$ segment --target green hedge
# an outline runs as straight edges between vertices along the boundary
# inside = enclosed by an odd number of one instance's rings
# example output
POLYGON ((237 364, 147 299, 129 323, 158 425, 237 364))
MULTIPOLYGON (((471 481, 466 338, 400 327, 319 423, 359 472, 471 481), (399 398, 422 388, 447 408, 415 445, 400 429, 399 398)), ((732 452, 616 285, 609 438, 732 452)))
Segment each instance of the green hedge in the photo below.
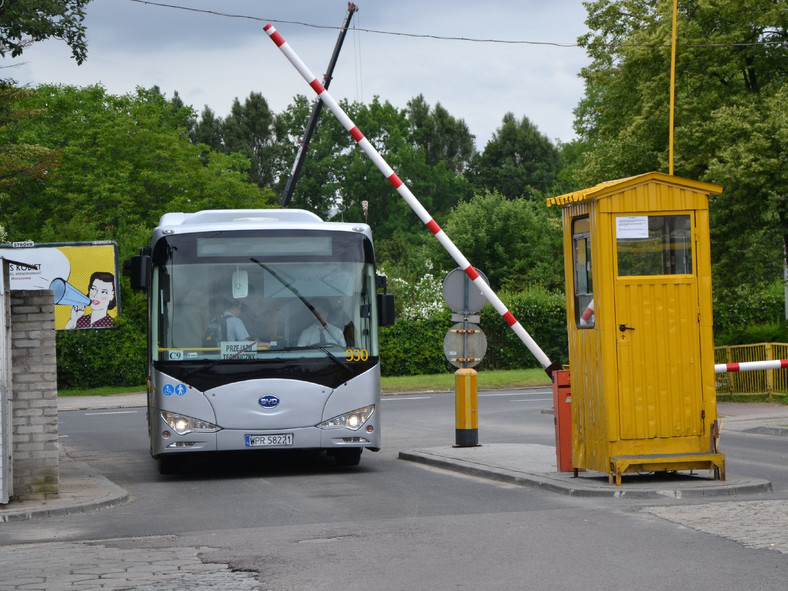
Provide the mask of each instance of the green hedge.
POLYGON ((741 330, 755 325, 779 323, 785 319, 785 297, 781 281, 780 284, 768 289, 755 290, 751 289, 742 289, 732 292, 715 293, 713 300, 714 326, 715 335, 741 330))
POLYGON ((715 292, 713 300, 714 326, 714 341, 717 346, 768 342, 785 342, 788 335, 785 319, 785 296, 783 281, 777 281, 769 287, 754 288, 745 286, 735 290, 715 292))
MULTIPOLYGON (((430 374, 456 370, 445 358, 443 347, 444 336, 452 324, 450 311, 446 310, 427 320, 410 321, 398 320, 394 326, 382 328, 380 341, 383 375, 388 376, 430 374)), ((563 294, 552 293, 539 289, 531 289, 525 292, 516 294, 499 294, 502 300, 551 360, 568 362, 565 301, 563 294)), ((480 325, 486 336, 488 344, 487 354, 477 369, 520 369, 540 367, 539 363, 492 306, 488 305, 480 312, 480 325)))
POLYGON ((86 389, 107 386, 138 386, 145 381, 147 374, 146 351, 146 335, 137 327, 120 316, 116 321, 116 328, 100 330, 63 330, 56 332, 58 381, 58 389, 86 389))
MULTIPOLYGON (((555 293, 536 288, 515 294, 498 294, 515 317, 549 358, 553 361, 568 363, 568 352, 566 306, 566 301, 563 293, 555 293)), ((488 351, 484 361, 480 364, 479 369, 521 369, 541 367, 537 360, 508 325, 489 304, 481 311, 481 326, 487 336, 488 344, 488 351)))

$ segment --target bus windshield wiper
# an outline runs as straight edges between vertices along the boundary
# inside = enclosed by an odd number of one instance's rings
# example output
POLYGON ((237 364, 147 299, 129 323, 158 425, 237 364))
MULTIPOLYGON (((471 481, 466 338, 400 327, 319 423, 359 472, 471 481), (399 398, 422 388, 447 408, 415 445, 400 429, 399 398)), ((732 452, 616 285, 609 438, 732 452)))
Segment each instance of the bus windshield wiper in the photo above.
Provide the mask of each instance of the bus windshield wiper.
POLYGON ((352 374, 353 370, 349 364, 345 360, 341 359, 336 356, 327 348, 323 346, 319 346, 315 347, 322 351, 331 359, 347 371, 352 374))

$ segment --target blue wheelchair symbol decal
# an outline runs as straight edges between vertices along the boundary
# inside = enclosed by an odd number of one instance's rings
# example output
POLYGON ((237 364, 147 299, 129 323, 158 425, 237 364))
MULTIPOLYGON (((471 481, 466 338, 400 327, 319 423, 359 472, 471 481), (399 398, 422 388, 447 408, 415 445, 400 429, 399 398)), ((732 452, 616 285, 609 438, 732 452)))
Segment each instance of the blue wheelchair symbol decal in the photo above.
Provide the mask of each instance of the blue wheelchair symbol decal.
POLYGON ((162 389, 163 394, 166 396, 171 396, 175 391, 175 387, 171 384, 165 384, 162 389))

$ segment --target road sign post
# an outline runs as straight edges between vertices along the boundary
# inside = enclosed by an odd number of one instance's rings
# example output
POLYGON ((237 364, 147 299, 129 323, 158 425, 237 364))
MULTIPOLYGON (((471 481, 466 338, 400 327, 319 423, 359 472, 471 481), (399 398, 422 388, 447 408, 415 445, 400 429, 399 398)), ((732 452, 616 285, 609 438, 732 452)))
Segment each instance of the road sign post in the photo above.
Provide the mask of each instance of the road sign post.
MULTIPOLYGON (((449 273, 443 283, 443 296, 446 303, 454 313, 451 318, 456 323, 447 331, 444 341, 444 352, 448 361, 458 369, 455 374, 455 443, 457 447, 478 446, 478 405, 477 372, 472 368, 479 364, 486 352, 487 344, 486 337, 478 325, 480 319, 477 314, 487 303, 486 297, 480 292, 461 268, 457 268, 449 273)), ((476 268, 480 277, 488 284, 487 278, 476 268)))

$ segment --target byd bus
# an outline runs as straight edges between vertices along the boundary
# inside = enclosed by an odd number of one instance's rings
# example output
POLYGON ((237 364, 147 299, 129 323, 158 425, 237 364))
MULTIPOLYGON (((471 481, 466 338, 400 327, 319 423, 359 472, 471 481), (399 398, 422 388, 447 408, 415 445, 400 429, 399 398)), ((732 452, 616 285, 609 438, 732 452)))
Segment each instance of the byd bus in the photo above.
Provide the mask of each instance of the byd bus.
POLYGON ((366 224, 324 222, 310 211, 289 210, 214 210, 163 215, 149 245, 125 263, 124 270, 134 289, 148 291, 149 349, 148 425, 151 451, 161 473, 174 472, 185 453, 265 449, 325 449, 340 466, 358 465, 362 449, 380 449, 380 369, 378 327, 393 323, 393 295, 376 292, 386 279, 376 275, 371 230, 366 224))

